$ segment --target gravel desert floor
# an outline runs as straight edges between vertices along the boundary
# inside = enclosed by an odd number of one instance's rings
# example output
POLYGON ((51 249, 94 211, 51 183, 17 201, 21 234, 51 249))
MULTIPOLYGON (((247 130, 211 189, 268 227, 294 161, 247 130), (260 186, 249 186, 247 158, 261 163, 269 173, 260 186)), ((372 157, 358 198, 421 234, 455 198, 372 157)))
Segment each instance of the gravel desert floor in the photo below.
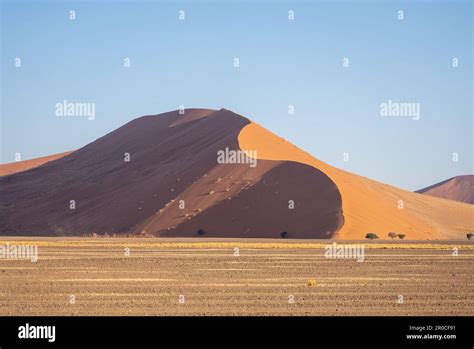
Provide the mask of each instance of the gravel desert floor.
POLYGON ((339 246, 360 244, 364 245, 364 260, 325 258, 326 247, 334 241, 316 240, 208 239, 91 238, 32 238, 8 237, 0 240, 2 246, 35 245, 38 250, 38 261, 14 258, 0 258, 0 315, 261 315, 474 315, 474 276, 472 269, 474 258, 474 244, 467 241, 335 241, 339 246))

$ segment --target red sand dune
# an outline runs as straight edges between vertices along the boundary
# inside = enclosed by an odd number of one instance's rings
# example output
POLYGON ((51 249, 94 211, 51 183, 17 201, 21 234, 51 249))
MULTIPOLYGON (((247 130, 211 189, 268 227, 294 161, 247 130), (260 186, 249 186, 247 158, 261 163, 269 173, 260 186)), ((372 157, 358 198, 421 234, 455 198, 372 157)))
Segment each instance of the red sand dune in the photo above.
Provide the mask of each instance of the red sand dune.
POLYGON ((365 232, 373 232, 382 238, 386 238, 389 231, 406 233, 409 239, 441 239, 464 238, 466 232, 474 230, 474 206, 468 204, 450 201, 410 192, 341 170, 324 163, 279 137, 273 134, 257 124, 251 123, 245 127, 239 135, 239 144, 242 149, 258 149, 258 158, 265 159, 278 160, 287 159, 310 165, 320 170, 330 177, 341 192, 344 218, 344 226, 337 232, 336 237, 343 239, 358 239, 365 236, 365 232), (400 199, 403 204, 403 209, 399 209, 400 199))
POLYGON ((457 176, 417 191, 419 193, 442 198, 463 202, 471 204, 474 204, 474 175, 464 175, 462 176, 457 176))
POLYGON ((4 176, 24 171, 40 166, 45 163, 58 159, 67 155, 72 152, 65 152, 56 154, 22 161, 21 161, 4 164, 0 164, 0 176, 4 176))
POLYGON ((464 238, 466 231, 473 230, 473 206, 408 192, 334 168, 320 161, 247 119, 228 110, 188 109, 181 116, 178 111, 138 118, 71 154, 29 170, 0 178, 0 235, 79 235, 95 233, 153 235, 174 237, 195 236, 200 228, 210 237, 279 237, 280 232, 287 231, 290 238, 320 238, 361 239, 368 232, 374 232, 384 239, 389 231, 402 232, 412 239, 464 238), (254 168, 246 164, 218 164, 217 151, 225 149, 257 151, 258 165, 254 168), (398 200, 404 200, 404 209, 397 209, 398 200), (130 153, 130 162, 124 161, 124 153, 130 153), (71 200, 75 201, 75 209, 70 209, 71 200), (294 209, 289 209, 290 201, 294 202, 294 209))

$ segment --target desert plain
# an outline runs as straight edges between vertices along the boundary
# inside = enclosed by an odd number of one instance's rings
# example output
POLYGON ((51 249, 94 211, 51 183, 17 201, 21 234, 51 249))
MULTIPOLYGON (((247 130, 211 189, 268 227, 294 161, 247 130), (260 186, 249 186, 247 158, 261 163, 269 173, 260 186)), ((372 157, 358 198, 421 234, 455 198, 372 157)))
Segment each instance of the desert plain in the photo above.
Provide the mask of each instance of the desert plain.
POLYGON ((474 243, 467 241, 335 241, 345 244, 364 244, 364 262, 359 262, 355 259, 327 259, 324 250, 331 240, 177 238, 106 238, 2 237, 0 244, 35 245, 38 249, 38 261, 0 258, 0 315, 211 315, 305 315, 309 316, 318 315, 474 315, 474 275, 471 270, 474 257, 474 243))

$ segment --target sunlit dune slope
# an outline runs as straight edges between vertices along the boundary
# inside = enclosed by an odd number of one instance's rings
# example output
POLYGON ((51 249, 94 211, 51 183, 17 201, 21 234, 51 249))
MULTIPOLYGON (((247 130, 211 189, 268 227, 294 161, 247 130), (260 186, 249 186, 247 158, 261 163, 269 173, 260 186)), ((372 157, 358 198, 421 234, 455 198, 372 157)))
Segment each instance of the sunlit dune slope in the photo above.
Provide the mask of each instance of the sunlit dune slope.
POLYGON ((46 163, 63 157, 71 153, 72 152, 65 152, 46 156, 40 157, 28 160, 21 161, 3 164, 0 164, 0 176, 4 176, 24 171, 40 166, 46 163))
POLYGON ((342 206, 344 218, 344 224, 336 236, 340 239, 359 239, 364 237, 367 232, 373 232, 382 238, 387 238, 388 232, 405 233, 409 239, 422 239, 465 238, 465 233, 474 230, 474 206, 466 204, 423 195, 406 191, 335 168, 317 159, 257 124, 252 122, 244 127, 240 133, 238 139, 240 148, 244 150, 256 150, 258 160, 289 160, 306 164, 315 167, 327 175, 337 185, 342 197, 342 206))

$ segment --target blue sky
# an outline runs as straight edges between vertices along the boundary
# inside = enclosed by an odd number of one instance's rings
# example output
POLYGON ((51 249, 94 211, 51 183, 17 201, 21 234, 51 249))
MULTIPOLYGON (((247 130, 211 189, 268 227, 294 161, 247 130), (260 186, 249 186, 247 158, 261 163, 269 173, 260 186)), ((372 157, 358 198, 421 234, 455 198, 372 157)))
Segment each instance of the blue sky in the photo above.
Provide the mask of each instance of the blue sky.
POLYGON ((12 162, 17 152, 25 159, 79 148, 137 117, 177 109, 180 104, 188 107, 227 108, 250 118, 326 162, 352 172, 409 190, 415 190, 456 175, 473 173, 473 104, 472 34, 473 8, 472 1, 184 1, 115 2, 14 1, 2 1, 1 48, 1 162, 12 162), (404 117, 381 117, 380 104, 389 100, 420 104, 421 118, 417 121, 404 117), (92 121, 84 117, 56 117, 55 104, 63 101, 96 103, 96 118, 92 121), (180 9, 187 13, 184 22, 177 19, 180 9), (295 10, 295 20, 288 20, 288 10, 295 10), (295 105, 295 115, 288 115, 288 105, 295 105), (130 69, 122 65, 125 57, 130 57, 130 69), (69 10, 76 11, 76 20, 69 20, 69 10), (232 60, 239 57, 240 67, 234 68, 232 60), (398 10, 404 10, 404 20, 398 20, 398 10), (457 57, 460 65, 454 69, 451 61, 457 57), (15 67, 16 57, 21 57, 21 68, 15 67), (349 58, 349 67, 343 67, 343 57, 349 58), (343 162, 343 153, 349 153, 349 162, 343 162), (452 153, 460 154, 457 162, 452 161, 452 153))

